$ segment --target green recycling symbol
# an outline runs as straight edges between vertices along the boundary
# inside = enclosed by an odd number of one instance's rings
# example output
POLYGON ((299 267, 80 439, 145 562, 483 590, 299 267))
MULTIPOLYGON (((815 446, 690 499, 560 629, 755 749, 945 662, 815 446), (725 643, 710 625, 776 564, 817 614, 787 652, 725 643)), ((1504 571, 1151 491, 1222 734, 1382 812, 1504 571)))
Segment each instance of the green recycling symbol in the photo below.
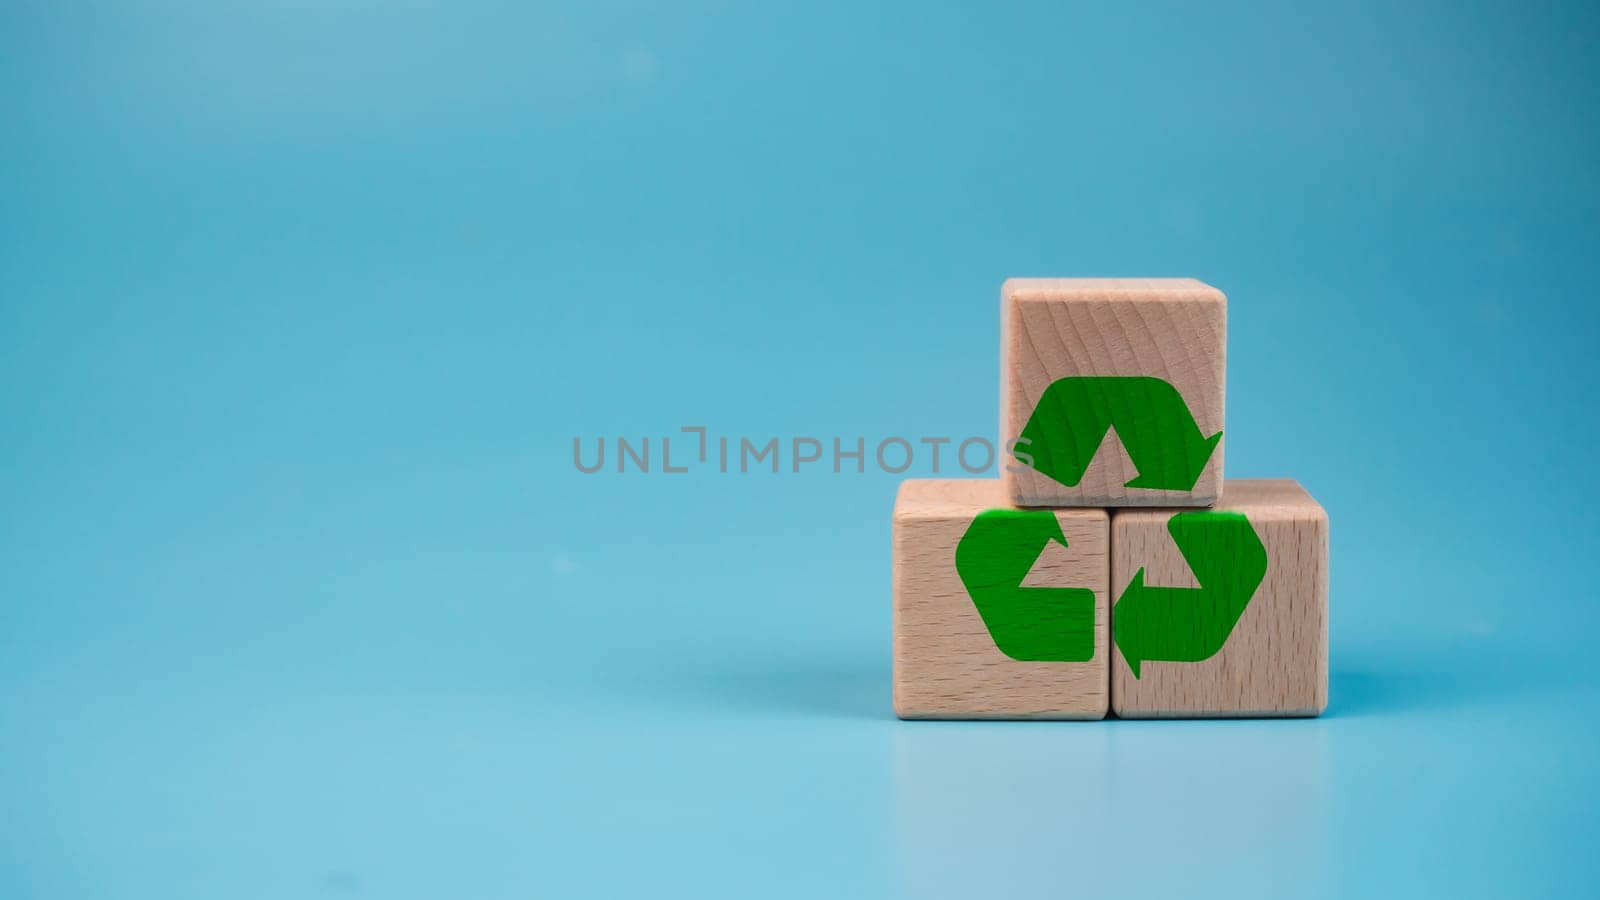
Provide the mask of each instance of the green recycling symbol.
MULTIPOLYGON (((1210 658, 1222 648, 1265 575, 1268 559, 1263 545, 1244 513, 1203 510, 1172 514, 1167 529, 1200 585, 1197 589, 1147 586, 1140 566, 1112 609, 1112 637, 1137 679, 1144 661, 1198 662, 1210 658)), ((1022 587, 1022 582, 1051 539, 1068 546, 1055 515, 1048 510, 994 510, 978 514, 956 547, 955 568, 998 649, 1018 661, 1086 662, 1094 656, 1094 591, 1088 588, 1022 587)))
POLYGON ((1077 486, 1110 428, 1114 428, 1139 474, 1124 487, 1181 491, 1192 491, 1223 433, 1204 436, 1177 388, 1159 377, 1139 376, 1133 377, 1072 377, 1056 380, 1047 387, 1019 436, 1019 460, 1066 486, 1077 486))
POLYGON ((1147 586, 1144 582, 1145 569, 1140 566, 1112 609, 1112 637, 1137 679, 1144 660, 1196 662, 1210 658, 1222 648, 1265 575, 1268 559, 1262 543, 1243 512, 1203 510, 1177 513, 1168 520, 1167 529, 1201 587, 1191 589, 1147 586))
POLYGON ((978 514, 957 545, 955 559, 957 571, 998 649, 1018 661, 1086 662, 1094 657, 1095 592, 1089 588, 1023 587, 1022 582, 1048 543, 1053 540, 1068 546, 1058 520, 1050 511, 997 509, 978 514))

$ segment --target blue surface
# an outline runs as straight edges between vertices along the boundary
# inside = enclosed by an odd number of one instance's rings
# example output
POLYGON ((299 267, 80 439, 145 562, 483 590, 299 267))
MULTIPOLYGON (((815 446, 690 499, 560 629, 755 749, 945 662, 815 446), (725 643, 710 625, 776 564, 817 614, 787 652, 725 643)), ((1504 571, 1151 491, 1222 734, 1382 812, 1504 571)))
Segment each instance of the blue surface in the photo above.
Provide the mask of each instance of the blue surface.
POLYGON ((1042 896, 1047 895, 1593 896, 1597 890, 1596 466, 1600 258, 1600 20, 1592 4, 1290 4, 998 10, 844 4, 597 7, 211 3, 119 9, 7 4, 0 14, 0 897, 1042 896), (997 292, 1003 277, 1030 274, 1194 274, 1230 293, 1228 475, 1297 477, 1327 506, 1333 521, 1332 705, 1326 719, 1285 723, 900 724, 889 710, 889 509, 898 478, 880 473, 581 475, 571 463, 573 437, 664 435, 695 424, 729 436, 990 436, 996 417, 997 292))

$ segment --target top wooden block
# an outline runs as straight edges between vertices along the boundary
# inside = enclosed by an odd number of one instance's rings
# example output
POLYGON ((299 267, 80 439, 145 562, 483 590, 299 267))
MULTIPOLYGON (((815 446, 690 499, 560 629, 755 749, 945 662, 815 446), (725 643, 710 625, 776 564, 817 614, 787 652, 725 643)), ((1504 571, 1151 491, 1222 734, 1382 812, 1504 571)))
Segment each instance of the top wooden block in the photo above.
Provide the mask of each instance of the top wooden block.
POLYGON ((1216 503, 1222 488, 1226 318, 1224 293, 1195 279, 1010 279, 1002 287, 1001 442, 1007 448, 1018 442, 1003 476, 1010 501, 1016 505, 1060 507, 1209 506, 1216 503))

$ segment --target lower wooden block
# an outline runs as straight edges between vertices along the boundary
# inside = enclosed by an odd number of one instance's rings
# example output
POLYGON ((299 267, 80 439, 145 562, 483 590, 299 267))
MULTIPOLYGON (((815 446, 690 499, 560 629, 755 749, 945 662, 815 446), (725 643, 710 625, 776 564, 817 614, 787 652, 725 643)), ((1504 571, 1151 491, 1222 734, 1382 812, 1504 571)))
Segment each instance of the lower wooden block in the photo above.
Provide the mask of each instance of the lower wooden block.
POLYGON ((1010 506, 1000 480, 911 480, 902 484, 893 515, 894 708, 902 718, 1017 718, 1100 719, 1106 714, 1109 698, 1109 516, 1102 509, 1020 510, 1010 506))
POLYGON ((1115 660, 1112 665, 1112 707, 1118 716, 1133 718, 1316 716, 1325 710, 1328 693, 1328 516, 1304 489, 1291 480, 1229 480, 1225 482, 1219 506, 1205 510, 1113 510, 1111 584, 1118 597, 1111 613, 1115 660))

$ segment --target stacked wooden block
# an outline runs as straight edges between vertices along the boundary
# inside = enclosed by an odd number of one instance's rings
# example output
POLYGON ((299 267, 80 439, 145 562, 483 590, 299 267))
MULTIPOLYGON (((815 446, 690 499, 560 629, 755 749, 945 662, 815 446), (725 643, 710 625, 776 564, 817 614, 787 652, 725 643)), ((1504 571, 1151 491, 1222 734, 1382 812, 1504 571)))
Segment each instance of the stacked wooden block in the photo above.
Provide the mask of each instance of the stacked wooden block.
POLYGON ((911 480, 902 485, 894 510, 894 703, 902 718, 1012 718, 1195 717, 1319 715, 1326 707, 1328 671, 1328 519, 1322 508, 1295 481, 1223 479, 1226 297, 1211 286, 1189 279, 1013 279, 1002 286, 1001 441, 1012 454, 999 480, 911 480))

